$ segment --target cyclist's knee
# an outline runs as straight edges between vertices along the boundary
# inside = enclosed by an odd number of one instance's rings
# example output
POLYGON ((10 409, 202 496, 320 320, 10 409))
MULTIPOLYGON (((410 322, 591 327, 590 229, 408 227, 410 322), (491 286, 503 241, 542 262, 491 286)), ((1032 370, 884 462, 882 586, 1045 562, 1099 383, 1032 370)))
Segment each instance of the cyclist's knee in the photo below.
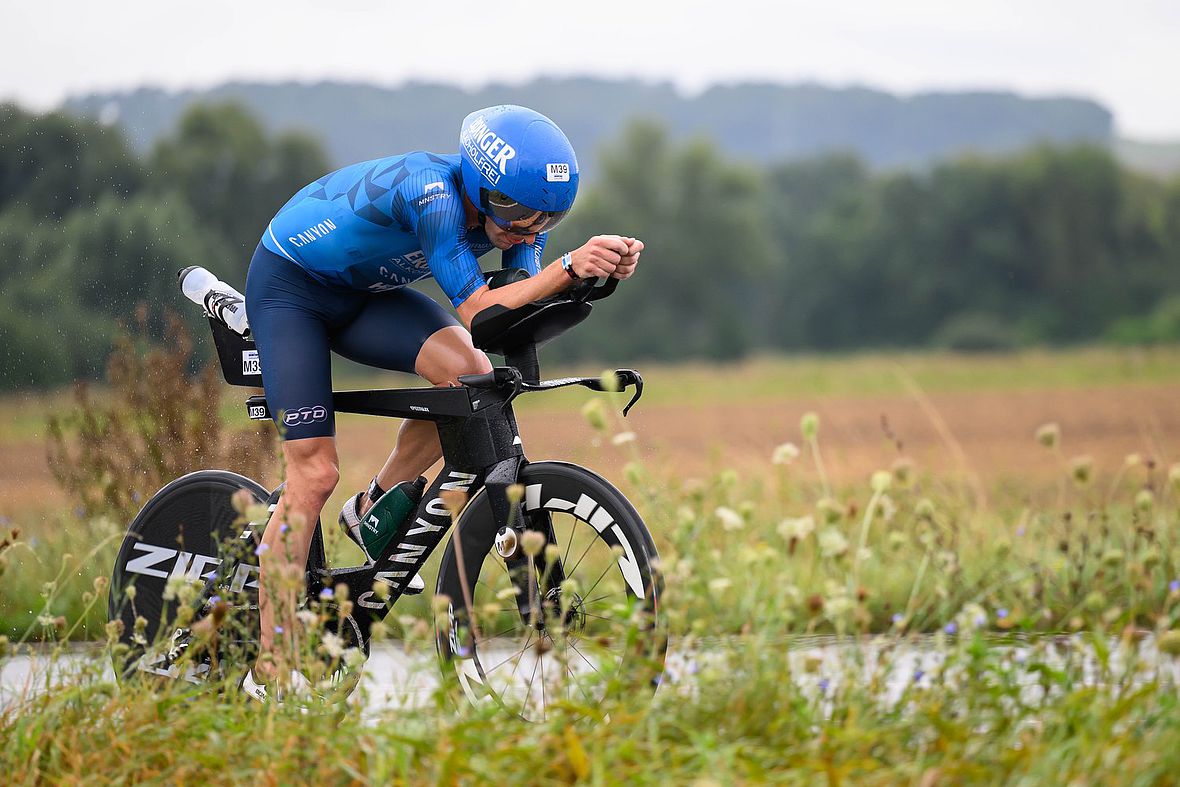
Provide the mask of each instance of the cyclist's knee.
POLYGON ((485 373, 491 370, 492 366, 486 354, 472 345, 470 335, 461 328, 448 328, 439 331, 429 338, 419 354, 416 364, 417 372, 435 385, 457 384, 457 379, 460 375, 485 373))
POLYGON ((293 441, 286 444, 287 472, 288 488, 305 498, 311 503, 322 507, 337 486, 340 476, 334 444, 326 443, 316 445, 309 441, 293 441))

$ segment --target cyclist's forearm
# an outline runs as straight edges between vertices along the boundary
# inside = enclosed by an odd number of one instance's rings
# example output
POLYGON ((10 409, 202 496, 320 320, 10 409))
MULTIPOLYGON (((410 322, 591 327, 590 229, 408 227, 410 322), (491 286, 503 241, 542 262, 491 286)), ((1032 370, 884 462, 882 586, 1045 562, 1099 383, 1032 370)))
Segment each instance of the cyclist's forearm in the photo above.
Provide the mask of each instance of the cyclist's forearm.
POLYGON ((470 328, 472 318, 481 311, 494 305, 501 305, 507 308, 516 308, 567 289, 573 282, 563 268, 558 260, 543 268, 536 276, 494 289, 485 286, 479 289, 457 307, 458 315, 466 327, 470 328))

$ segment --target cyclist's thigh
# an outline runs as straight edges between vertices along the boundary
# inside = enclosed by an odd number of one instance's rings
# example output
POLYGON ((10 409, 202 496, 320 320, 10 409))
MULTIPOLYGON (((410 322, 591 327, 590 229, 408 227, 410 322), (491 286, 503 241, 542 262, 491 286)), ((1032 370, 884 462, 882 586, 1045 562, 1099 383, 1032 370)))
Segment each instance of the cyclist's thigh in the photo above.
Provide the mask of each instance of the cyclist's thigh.
POLYGON ((418 353, 429 338, 440 329, 459 325, 458 321, 432 298, 418 291, 403 288, 370 297, 354 319, 333 334, 331 348, 343 356, 360 363, 385 369, 414 373, 418 353))
POLYGON ((246 300, 252 334, 257 345, 267 403, 284 440, 334 436, 334 414, 332 398, 330 348, 330 314, 340 295, 312 279, 297 266, 261 248, 253 258, 247 280, 246 300))

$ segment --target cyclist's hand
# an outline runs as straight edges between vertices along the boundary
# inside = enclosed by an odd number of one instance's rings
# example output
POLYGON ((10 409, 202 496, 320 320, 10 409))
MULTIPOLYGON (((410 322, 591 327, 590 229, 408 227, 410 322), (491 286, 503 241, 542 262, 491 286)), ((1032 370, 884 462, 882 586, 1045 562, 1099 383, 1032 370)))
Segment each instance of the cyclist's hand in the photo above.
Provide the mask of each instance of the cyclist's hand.
POLYGON ((571 265, 575 273, 582 278, 599 278, 611 276, 625 256, 630 253, 630 247, 625 239, 616 235, 599 235, 593 237, 584 245, 571 253, 571 265))
POLYGON ((628 245, 628 253, 623 255, 613 274, 613 277, 620 280, 628 278, 634 274, 635 268, 638 262, 640 254, 644 247, 643 242, 637 239, 628 237, 622 238, 628 245))

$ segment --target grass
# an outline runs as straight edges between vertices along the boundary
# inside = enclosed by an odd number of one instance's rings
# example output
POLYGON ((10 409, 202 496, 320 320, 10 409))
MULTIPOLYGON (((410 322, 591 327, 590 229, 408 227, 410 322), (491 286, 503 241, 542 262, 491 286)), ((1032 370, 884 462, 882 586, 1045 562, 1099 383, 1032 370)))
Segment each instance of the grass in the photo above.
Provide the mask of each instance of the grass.
MULTIPOLYGON (((4 551, 0 623, 11 641, 97 639, 83 677, 51 690, 27 692, 0 710, 0 762, 10 783, 110 781, 369 784, 564 783, 1171 784, 1180 770, 1180 469, 1131 460, 1115 477, 1101 479, 1064 459, 1052 429, 1037 438, 1052 480, 1047 487, 1000 490, 983 508, 970 489, 901 460, 882 467, 867 483, 832 486, 823 469, 824 424, 807 418, 798 436, 758 472, 723 471, 679 483, 644 465, 633 441, 625 488, 655 534, 667 587, 663 600, 680 665, 650 703, 627 691, 598 702, 563 700, 535 725, 453 701, 445 689, 420 708, 367 713, 334 705, 302 713, 291 706, 253 706, 231 688, 224 694, 172 682, 117 688, 104 673, 106 629, 95 588, 111 563, 119 528, 101 520, 74 522, 4 551), (792 658, 788 646, 817 633, 833 636, 839 650, 831 659, 792 658), (930 658, 917 670, 910 656, 916 646, 930 658)), ((930 375, 964 387, 1037 385, 1036 354, 1020 360, 925 357, 905 361, 914 380, 930 375)), ((1123 364, 1105 351, 1078 351, 1038 378, 1059 386, 1170 380, 1166 352, 1123 364)), ((887 383, 888 363, 859 359, 750 365, 751 391, 780 384, 819 393, 826 373, 887 383)), ((432 649, 429 600, 399 606, 388 632, 418 653, 432 649)), ((623 431, 614 406, 585 410, 606 442, 623 431)), ((707 373, 685 370, 677 380, 719 386, 707 373)), ((324 660, 322 647, 304 656, 324 660)))

